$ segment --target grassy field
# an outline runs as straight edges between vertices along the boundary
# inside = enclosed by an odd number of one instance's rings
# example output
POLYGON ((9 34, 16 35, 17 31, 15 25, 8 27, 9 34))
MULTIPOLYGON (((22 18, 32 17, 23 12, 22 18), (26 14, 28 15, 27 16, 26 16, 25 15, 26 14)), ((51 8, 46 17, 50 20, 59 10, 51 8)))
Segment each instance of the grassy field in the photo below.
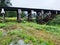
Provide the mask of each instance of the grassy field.
POLYGON ((43 25, 32 22, 23 21, 19 23, 15 21, 13 21, 13 20, 16 20, 16 18, 9 18, 10 19, 6 18, 10 22, 0 23, 0 45, 10 45, 10 43, 14 41, 14 42, 16 44, 18 40, 24 40, 24 43, 27 44, 29 43, 30 45, 60 45, 60 27, 59 27, 60 25, 58 23, 57 26, 53 24, 53 22, 51 21, 52 23, 48 23, 48 24, 43 24, 43 25), (10 21, 9 20, 10 20, 10 21), (11 20, 12 20, 12 21, 11 20), (52 24, 52 25, 51 24, 52 24))

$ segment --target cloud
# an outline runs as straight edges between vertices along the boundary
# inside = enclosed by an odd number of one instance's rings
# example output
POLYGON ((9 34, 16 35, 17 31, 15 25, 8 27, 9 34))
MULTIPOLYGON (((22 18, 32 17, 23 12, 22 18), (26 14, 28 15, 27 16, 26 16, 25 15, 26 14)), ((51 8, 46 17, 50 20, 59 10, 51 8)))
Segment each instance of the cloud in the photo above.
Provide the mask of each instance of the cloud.
POLYGON ((23 7, 34 8, 38 8, 51 9, 60 9, 60 5, 59 7, 60 1, 58 0, 11 0, 11 1, 13 5, 13 7, 23 7))

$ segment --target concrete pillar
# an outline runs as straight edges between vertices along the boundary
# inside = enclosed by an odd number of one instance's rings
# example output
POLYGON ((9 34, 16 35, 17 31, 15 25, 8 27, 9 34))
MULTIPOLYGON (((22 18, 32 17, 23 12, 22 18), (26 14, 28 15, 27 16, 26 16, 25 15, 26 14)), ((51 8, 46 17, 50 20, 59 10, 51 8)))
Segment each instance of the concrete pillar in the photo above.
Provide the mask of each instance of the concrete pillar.
POLYGON ((51 11, 48 12, 48 17, 51 18, 51 11))
POLYGON ((56 12, 56 16, 58 14, 57 10, 56 12))
POLYGON ((28 21, 32 21, 32 15, 31 11, 28 11, 28 21))
POLYGON ((42 9, 41 14, 44 14, 44 10, 43 11, 42 9))
POLYGON ((5 13, 4 8, 2 8, 1 13, 3 17, 3 22, 5 22, 5 13))
POLYGON ((40 16, 41 14, 41 19, 43 20, 45 16, 45 14, 44 10, 41 10, 40 16))
POLYGON ((17 12, 17 21, 20 22, 21 22, 21 9, 18 9, 17 12))

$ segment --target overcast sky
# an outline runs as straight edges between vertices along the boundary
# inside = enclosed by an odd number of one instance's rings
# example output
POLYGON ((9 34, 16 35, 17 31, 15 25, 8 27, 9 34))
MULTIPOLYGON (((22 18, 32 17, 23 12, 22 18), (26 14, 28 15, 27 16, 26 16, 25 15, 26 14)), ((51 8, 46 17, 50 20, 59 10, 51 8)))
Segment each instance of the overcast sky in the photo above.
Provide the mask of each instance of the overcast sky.
POLYGON ((13 8, 14 7, 21 7, 34 8, 39 8, 42 9, 40 8, 45 9, 53 9, 60 10, 60 0, 11 0, 13 8))

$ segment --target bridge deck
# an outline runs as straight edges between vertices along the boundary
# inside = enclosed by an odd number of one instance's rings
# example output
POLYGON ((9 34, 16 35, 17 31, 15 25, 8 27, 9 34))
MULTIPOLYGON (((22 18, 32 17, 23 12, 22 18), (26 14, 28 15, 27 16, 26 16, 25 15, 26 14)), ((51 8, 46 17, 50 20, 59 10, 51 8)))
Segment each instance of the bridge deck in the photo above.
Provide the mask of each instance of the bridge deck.
POLYGON ((46 9, 41 9, 29 8, 18 7, 0 7, 0 11, 1 9, 2 8, 3 8, 8 11, 16 11, 17 9, 21 9, 23 11, 27 11, 31 10, 38 11, 44 10, 45 11, 60 11, 60 10, 56 10, 46 9))

